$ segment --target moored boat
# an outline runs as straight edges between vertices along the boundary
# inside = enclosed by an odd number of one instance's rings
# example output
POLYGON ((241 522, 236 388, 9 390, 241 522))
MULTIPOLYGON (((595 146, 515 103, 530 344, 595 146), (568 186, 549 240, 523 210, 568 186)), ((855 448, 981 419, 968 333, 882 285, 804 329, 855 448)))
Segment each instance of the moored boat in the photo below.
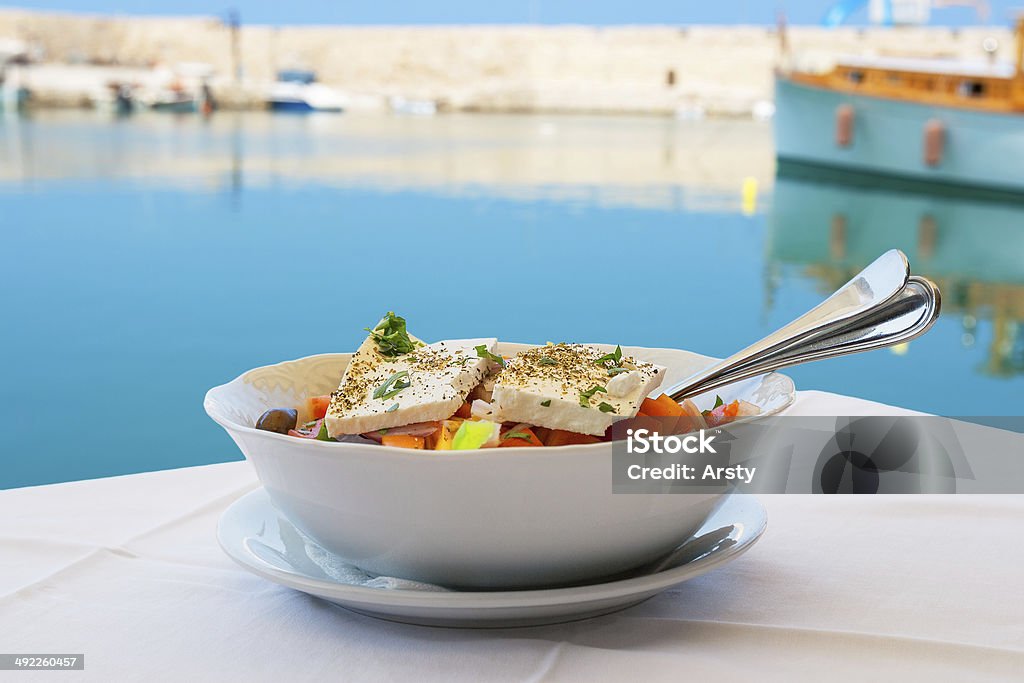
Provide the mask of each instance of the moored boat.
POLYGON ((303 70, 285 70, 278 73, 277 80, 270 89, 266 100, 269 108, 275 111, 298 112, 328 112, 339 113, 344 111, 346 103, 344 96, 333 89, 316 82, 315 72, 303 70))
POLYGON ((776 102, 775 131, 777 155, 781 164, 802 164, 837 167, 852 171, 908 178, 924 182, 996 188, 1013 192, 1024 190, 1024 19, 1017 23, 1015 62, 969 62, 933 59, 851 58, 840 60, 830 71, 819 73, 783 68, 776 71, 776 102))

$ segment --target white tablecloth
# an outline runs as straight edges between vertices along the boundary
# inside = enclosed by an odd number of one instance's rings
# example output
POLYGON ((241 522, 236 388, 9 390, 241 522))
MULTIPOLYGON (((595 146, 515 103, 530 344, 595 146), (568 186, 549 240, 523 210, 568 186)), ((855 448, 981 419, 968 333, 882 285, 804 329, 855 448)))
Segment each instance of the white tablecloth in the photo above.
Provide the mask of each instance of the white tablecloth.
MULTIPOLYGON (((765 496, 770 527, 758 546, 737 561, 621 613, 567 625, 493 631, 454 630, 400 625, 357 615, 247 574, 221 552, 213 534, 222 509, 258 484, 249 465, 242 462, 0 492, 0 653, 85 653, 84 672, 0 673, 0 680, 249 680, 307 679, 453 681, 556 680, 702 681, 711 680, 946 681, 1021 680, 1024 675, 1024 496, 765 496)), ((803 392, 794 413, 880 414, 894 409, 815 392, 803 392)))

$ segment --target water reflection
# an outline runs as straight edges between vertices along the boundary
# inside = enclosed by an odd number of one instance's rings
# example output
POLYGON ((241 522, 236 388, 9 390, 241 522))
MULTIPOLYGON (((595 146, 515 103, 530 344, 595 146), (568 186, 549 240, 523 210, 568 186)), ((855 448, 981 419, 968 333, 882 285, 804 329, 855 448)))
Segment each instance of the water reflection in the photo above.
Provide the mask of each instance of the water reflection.
POLYGON ((835 178, 841 182, 820 181, 797 175, 780 175, 776 180, 768 244, 771 265, 797 265, 817 283, 823 295, 835 290, 886 249, 897 247, 906 252, 916 272, 937 281, 943 293, 943 317, 958 316, 962 327, 961 346, 970 347, 976 343, 979 321, 991 321, 992 333, 981 372, 998 378, 1024 374, 1024 336, 1021 332, 1024 306, 1024 203, 965 194, 957 196, 904 188, 890 184, 852 184, 852 178, 835 178))
POLYGON ((943 282, 948 314, 905 355, 862 354, 792 369, 798 385, 951 415, 978 405, 962 395, 985 396, 984 410, 1020 411, 1020 381, 994 378, 1019 371, 1020 269, 1020 208, 990 203, 852 190, 781 179, 775 200, 771 129, 753 122, 569 116, 305 117, 219 113, 210 118, 144 115, 122 119, 80 112, 38 112, 27 118, 0 118, 0 230, 0 305, 18 330, 0 339, 0 353, 14 362, 0 391, 0 409, 20 427, 0 436, 0 488, 237 459, 237 450, 200 409, 204 390, 249 368, 288 358, 358 347, 365 323, 389 309, 403 312, 427 340, 488 334, 513 341, 568 339, 690 349, 725 356, 808 310, 856 269, 893 245, 907 249, 917 269, 943 282), (84 387, 92 406, 116 406, 117 429, 88 410, 62 414, 61 427, 76 443, 37 437, 53 430, 47 413, 37 409, 70 387, 84 387), (991 322, 999 329, 983 374, 976 372, 991 322), (160 409, 125 397, 148 396, 157 390, 160 409))
POLYGON ((469 197, 480 195, 527 201, 547 200, 583 202, 599 206, 744 213, 756 211, 759 199, 750 193, 769 194, 774 171, 769 127, 748 121, 691 122, 651 117, 464 115, 417 117, 353 115, 274 116, 263 113, 222 112, 206 120, 193 115, 141 114, 121 121, 101 112, 40 111, 28 117, 0 119, 0 183, 64 179, 117 178, 184 189, 223 192, 238 201, 244 187, 255 189, 310 183, 339 187, 371 187, 390 191, 415 190, 469 197))

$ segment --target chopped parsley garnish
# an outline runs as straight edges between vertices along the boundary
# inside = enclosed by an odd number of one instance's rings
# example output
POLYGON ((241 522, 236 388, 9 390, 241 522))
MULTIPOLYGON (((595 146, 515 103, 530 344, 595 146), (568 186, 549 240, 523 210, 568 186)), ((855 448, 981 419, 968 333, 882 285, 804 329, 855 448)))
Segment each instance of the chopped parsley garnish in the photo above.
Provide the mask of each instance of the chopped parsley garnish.
POLYGON ((515 438, 522 439, 528 441, 532 441, 529 434, 524 432, 509 431, 504 434, 501 438, 504 440, 515 438))
POLYGON ((386 413, 390 413, 393 412, 399 408, 399 404, 395 403, 385 410, 386 413))
POLYGON ((615 366, 617 366, 621 363, 622 355, 621 345, 617 345, 615 351, 604 355, 597 359, 595 363, 603 366, 610 362, 615 366))
POLYGON ((544 407, 550 407, 551 403, 551 399, 548 399, 541 402, 540 405, 544 407))
POLYGON ((408 377, 408 371, 401 371, 393 374, 380 386, 373 392, 372 397, 376 399, 386 400, 392 398, 411 385, 411 381, 408 377))
POLYGON ((599 411, 607 413, 611 413, 615 412, 615 408, 611 405, 606 402, 602 402, 598 405, 599 411))
POLYGON ((413 351, 420 343, 412 341, 407 332, 405 319, 389 311, 374 329, 365 328, 377 344, 378 350, 384 357, 395 357, 413 351))
POLYGON ((548 356, 543 356, 539 358, 538 363, 541 365, 557 365, 558 361, 548 356))
POLYGON ((494 354, 489 351, 485 345, 481 345, 474 347, 478 357, 490 360, 498 363, 501 367, 505 368, 505 360, 499 355, 494 354))
POLYGON ((590 399, 598 392, 604 393, 608 392, 605 388, 599 385, 594 385, 589 389, 580 393, 579 402, 582 407, 590 407, 590 399))

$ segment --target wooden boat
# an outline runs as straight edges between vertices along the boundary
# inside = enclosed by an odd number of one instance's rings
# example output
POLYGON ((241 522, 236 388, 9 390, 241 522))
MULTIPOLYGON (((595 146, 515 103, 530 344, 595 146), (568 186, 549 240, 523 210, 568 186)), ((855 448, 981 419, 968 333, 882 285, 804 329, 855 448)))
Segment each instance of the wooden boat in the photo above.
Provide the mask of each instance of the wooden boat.
POLYGON ((841 60, 829 72, 817 73, 781 67, 776 73, 775 142, 780 163, 841 167, 845 170, 908 178, 923 182, 994 188, 1011 192, 1024 191, 1024 18, 1016 26, 1015 62, 967 62, 933 59, 851 58, 841 60))

